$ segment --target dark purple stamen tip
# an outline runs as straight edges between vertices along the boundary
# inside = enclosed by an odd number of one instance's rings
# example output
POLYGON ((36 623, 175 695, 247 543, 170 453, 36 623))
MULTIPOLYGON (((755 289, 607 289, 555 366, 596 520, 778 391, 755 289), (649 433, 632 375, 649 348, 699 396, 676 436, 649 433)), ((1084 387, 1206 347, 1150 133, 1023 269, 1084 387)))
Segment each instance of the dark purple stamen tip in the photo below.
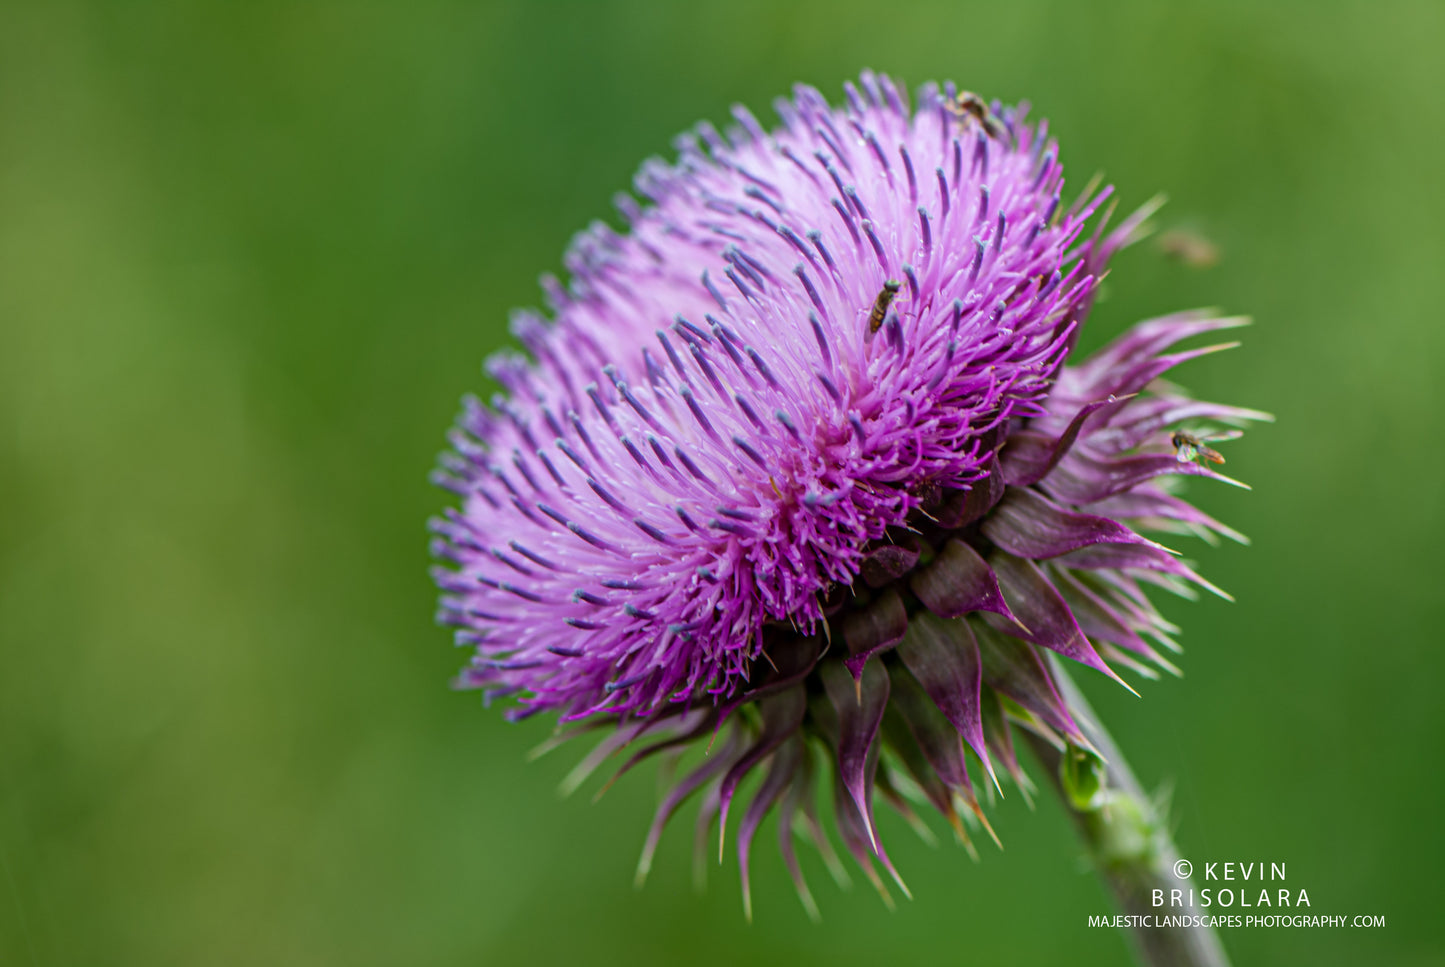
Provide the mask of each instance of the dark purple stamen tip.
POLYGON ((712 283, 706 270, 704 270, 701 276, 701 282, 707 291, 718 305, 724 312, 728 311, 728 304, 721 294, 712 283))
POLYGON ((766 470, 767 464, 760 454, 754 449, 744 440, 735 435, 732 439, 733 444, 760 467, 766 470))
POLYGON ((917 205, 917 185, 916 178, 910 155, 905 144, 899 144, 898 149, 905 171, 909 192, 911 204, 917 205))
POLYGON ((779 384, 761 356, 753 347, 747 346, 745 351, 751 361, 767 383, 775 389, 781 389, 779 384))
POLYGON ((735 392, 733 398, 735 403, 748 421, 756 428, 760 430, 764 429, 764 425, 749 403, 747 398, 740 392, 735 392))
POLYGON ((666 534, 643 519, 639 517, 633 519, 631 522, 650 538, 660 543, 670 545, 674 543, 666 534))
POLYGON ((862 241, 855 223, 853 213, 839 199, 835 198, 830 201, 832 207, 843 221, 853 239, 855 247, 861 246, 862 241))
POLYGON ((865 219, 861 224, 880 265, 886 275, 889 271, 888 260, 881 242, 875 232, 872 222, 865 219))
POLYGON ((796 441, 801 443, 802 439, 793 421, 783 409, 777 409, 774 414, 776 418, 796 441))
POLYGON ((811 327, 825 365, 831 365, 831 355, 821 323, 817 315, 810 312, 809 319, 811 327))

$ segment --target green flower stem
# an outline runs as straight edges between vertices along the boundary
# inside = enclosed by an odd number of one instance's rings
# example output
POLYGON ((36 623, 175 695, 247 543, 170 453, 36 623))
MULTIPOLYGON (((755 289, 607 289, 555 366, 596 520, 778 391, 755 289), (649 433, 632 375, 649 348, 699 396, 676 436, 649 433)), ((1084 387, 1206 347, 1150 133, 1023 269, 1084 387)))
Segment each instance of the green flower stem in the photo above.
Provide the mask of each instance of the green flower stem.
POLYGON ((1083 839, 1092 862, 1114 894, 1122 913, 1132 918, 1127 929, 1139 963, 1151 967, 1228 967, 1229 962, 1217 933, 1209 926, 1156 926, 1156 918, 1172 915, 1188 918, 1208 912, 1185 907, 1154 906, 1155 889, 1168 899, 1171 890, 1181 890, 1186 898, 1191 885, 1188 878, 1176 875, 1175 864, 1181 858, 1155 805, 1145 793, 1118 748, 1060 662, 1050 662, 1062 695, 1099 756, 1072 747, 1063 752, 1037 734, 1023 730, 1083 839))

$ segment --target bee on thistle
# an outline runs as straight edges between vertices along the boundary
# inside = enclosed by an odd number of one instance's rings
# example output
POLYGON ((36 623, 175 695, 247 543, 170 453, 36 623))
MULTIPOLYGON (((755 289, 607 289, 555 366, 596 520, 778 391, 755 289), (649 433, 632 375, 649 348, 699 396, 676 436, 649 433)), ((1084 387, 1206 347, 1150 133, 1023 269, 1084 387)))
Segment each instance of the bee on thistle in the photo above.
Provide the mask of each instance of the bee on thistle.
POLYGON ((994 139, 1002 139, 1008 131, 994 114, 982 97, 972 92, 964 91, 946 103, 947 109, 961 120, 973 119, 981 126, 987 136, 994 139))

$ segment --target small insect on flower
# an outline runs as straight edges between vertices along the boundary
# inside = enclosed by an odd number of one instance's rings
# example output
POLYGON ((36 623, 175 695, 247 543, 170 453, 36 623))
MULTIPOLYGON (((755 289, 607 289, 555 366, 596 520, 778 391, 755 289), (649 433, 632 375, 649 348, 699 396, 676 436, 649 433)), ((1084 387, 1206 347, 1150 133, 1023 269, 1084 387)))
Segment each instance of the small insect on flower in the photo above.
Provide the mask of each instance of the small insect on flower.
POLYGON ((1001 139, 1007 131, 980 96, 972 92, 965 91, 959 93, 953 100, 947 103, 948 110, 962 121, 971 118, 976 120, 990 138, 1001 139))
POLYGON ((1219 247, 1213 242, 1199 233, 1183 229, 1172 229, 1160 235, 1156 243, 1159 250, 1166 256, 1179 262, 1191 269, 1204 269, 1212 267, 1219 261, 1220 255, 1219 247))
POLYGON ((1207 445, 1209 443, 1226 441, 1238 438, 1242 435, 1239 431, 1229 431, 1221 433, 1197 436, 1184 431, 1175 431, 1171 436, 1171 445, 1175 448, 1177 460, 1181 463, 1190 463, 1199 460, 1215 464, 1225 464, 1225 457, 1207 445))
POLYGON ((869 317, 869 333, 876 333, 883 324, 889 307, 901 287, 901 283, 891 279, 885 281, 873 304, 869 317))

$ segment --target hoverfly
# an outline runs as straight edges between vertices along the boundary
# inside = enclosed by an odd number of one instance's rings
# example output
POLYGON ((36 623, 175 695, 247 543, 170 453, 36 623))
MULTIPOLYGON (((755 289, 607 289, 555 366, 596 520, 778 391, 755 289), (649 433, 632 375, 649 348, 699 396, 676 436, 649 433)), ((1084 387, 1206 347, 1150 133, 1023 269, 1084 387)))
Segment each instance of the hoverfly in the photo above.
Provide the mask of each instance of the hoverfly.
POLYGON ((1196 435, 1183 431, 1175 431, 1171 436, 1171 445, 1176 449, 1176 459, 1181 463, 1189 463, 1198 460, 1213 464, 1224 464, 1226 459, 1219 453, 1207 445, 1210 443, 1226 441, 1238 438, 1242 435, 1239 431, 1228 431, 1214 434, 1196 435))
POLYGON ((1163 254, 1180 262, 1190 268, 1199 269, 1210 268, 1219 261, 1220 253, 1218 246, 1201 234, 1183 229, 1174 229, 1159 235, 1156 245, 1163 254))
POLYGON ((1001 139, 1005 132, 1004 127, 980 96, 972 92, 965 91, 959 93, 954 99, 946 102, 947 110, 961 120, 972 118, 977 121, 990 138, 1001 139))
POLYGON ((890 279, 883 283, 883 287, 876 298, 869 315, 869 330, 870 334, 877 332, 884 322, 888 308, 901 287, 901 282, 890 279))

